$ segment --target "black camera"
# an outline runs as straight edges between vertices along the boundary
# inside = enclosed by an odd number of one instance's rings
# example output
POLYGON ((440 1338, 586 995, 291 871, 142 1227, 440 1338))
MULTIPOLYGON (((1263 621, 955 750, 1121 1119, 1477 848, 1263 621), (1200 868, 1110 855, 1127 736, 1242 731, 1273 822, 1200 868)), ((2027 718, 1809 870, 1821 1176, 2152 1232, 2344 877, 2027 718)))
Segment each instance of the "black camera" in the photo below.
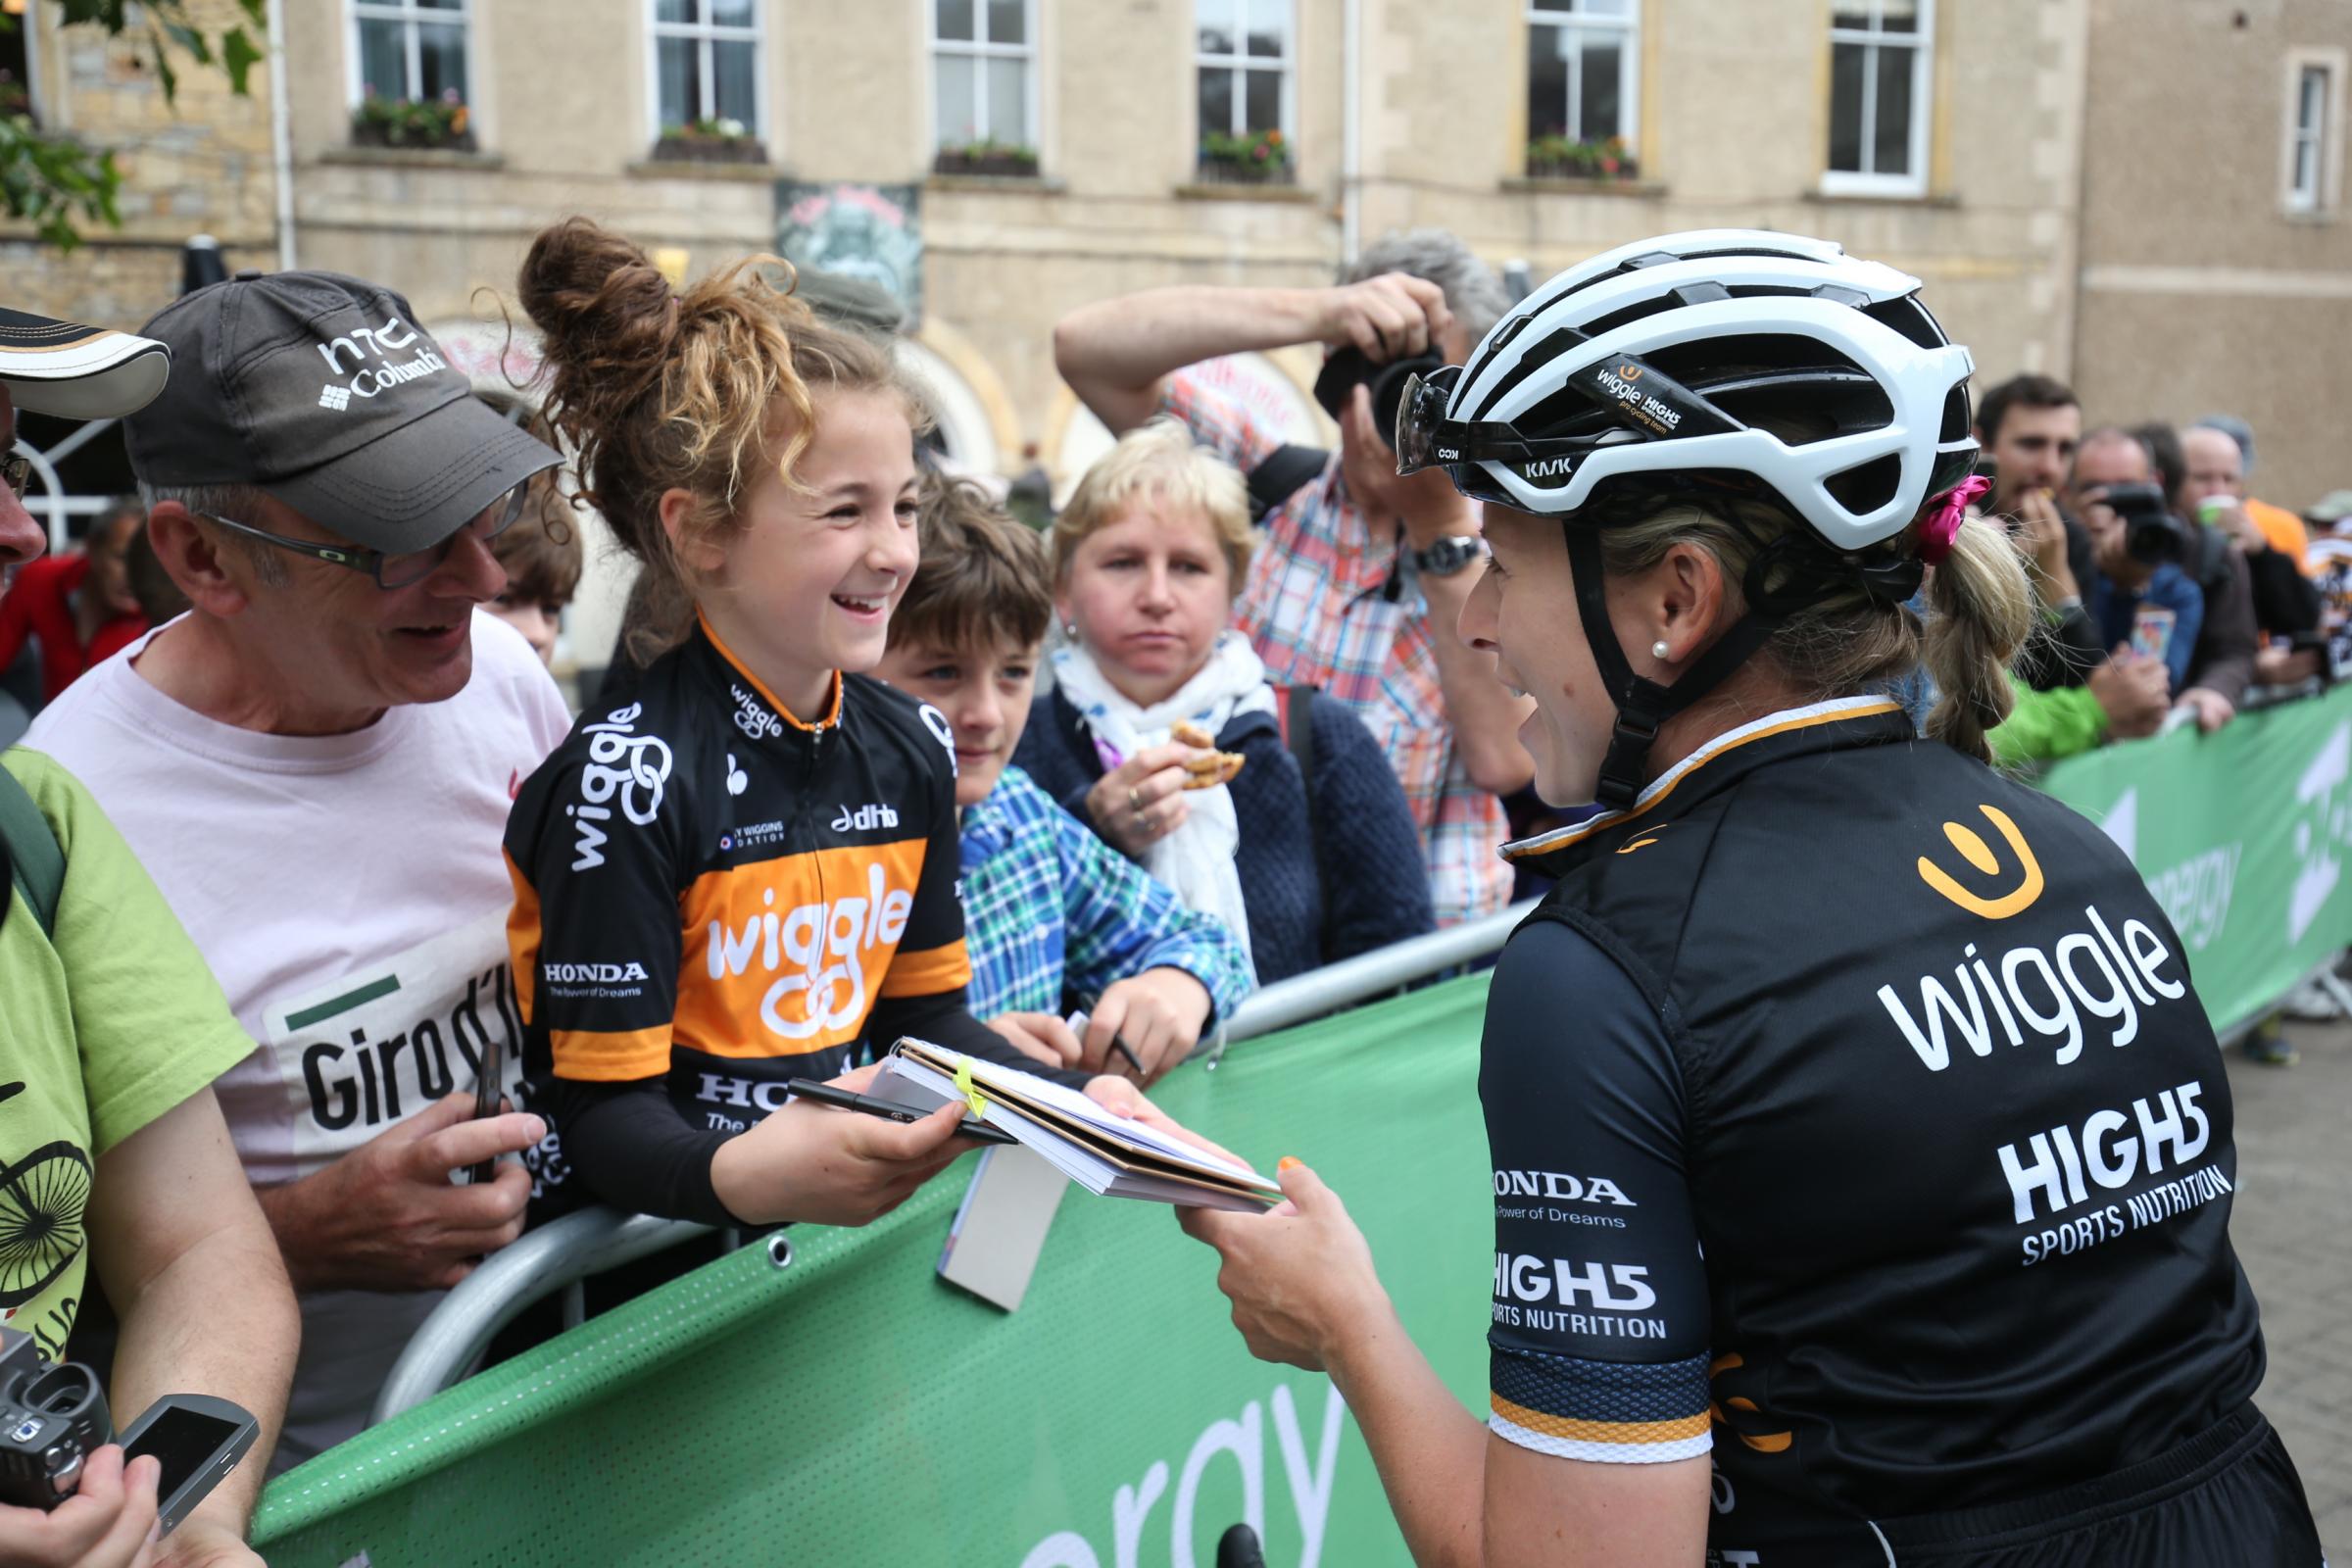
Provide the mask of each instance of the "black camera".
POLYGON ((0 1504, 53 1510, 75 1492, 87 1454, 113 1440, 110 1411, 98 1377, 85 1366, 70 1362, 51 1366, 43 1360, 30 1335, 0 1327, 0 1504))
POLYGON ((2190 539, 2187 525, 2170 510, 2163 492, 2155 485, 2138 483, 2112 484, 2085 497, 2086 501, 2104 505, 2116 512, 2126 528, 2126 551, 2132 559, 2155 565, 2184 559, 2190 539))
POLYGON ((1353 345, 1337 350, 1327 358, 1313 388, 1315 400, 1336 420, 1341 417, 1357 384, 1369 385, 1373 424, 1383 440, 1395 447, 1396 419, 1405 385, 1413 375, 1430 373, 1443 366, 1443 358, 1434 354, 1412 355, 1385 362, 1375 362, 1353 345))

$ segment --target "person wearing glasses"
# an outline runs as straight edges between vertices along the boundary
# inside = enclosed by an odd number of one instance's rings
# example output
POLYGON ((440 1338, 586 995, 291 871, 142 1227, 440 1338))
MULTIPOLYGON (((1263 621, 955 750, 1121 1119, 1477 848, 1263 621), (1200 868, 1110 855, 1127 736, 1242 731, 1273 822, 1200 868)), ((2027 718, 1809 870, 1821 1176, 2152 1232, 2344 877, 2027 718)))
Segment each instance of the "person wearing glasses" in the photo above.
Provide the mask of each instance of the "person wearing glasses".
POLYGON ((525 485, 559 455, 477 399, 394 291, 335 273, 241 274, 179 299, 143 329, 172 350, 174 368, 167 389, 125 425, 155 555, 192 609, 86 675, 41 714, 28 738, 87 782, 202 949, 255 1049, 219 1085, 231 1135, 283 1250, 304 1309, 302 1353, 276 1464, 293 1463, 357 1431, 403 1344, 445 1290, 519 1232, 530 1180, 517 1162, 479 1186, 452 1173, 536 1145, 546 1130, 532 1114, 475 1115, 477 1085, 517 1086, 521 1037, 503 926, 512 896, 499 843, 513 795, 569 728, 556 684, 518 632, 481 611, 505 586, 492 542, 517 515, 525 485))

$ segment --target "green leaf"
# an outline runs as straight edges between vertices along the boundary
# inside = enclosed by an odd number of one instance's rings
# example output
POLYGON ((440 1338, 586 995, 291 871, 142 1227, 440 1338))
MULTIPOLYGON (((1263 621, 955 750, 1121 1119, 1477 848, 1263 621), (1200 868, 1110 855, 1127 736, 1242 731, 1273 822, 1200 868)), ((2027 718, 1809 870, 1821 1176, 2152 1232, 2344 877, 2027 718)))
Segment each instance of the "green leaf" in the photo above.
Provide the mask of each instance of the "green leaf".
POLYGON ((235 27, 225 32, 222 39, 222 63, 233 92, 239 95, 249 95, 249 74, 251 68, 265 58, 264 51, 253 42, 243 27, 235 27))

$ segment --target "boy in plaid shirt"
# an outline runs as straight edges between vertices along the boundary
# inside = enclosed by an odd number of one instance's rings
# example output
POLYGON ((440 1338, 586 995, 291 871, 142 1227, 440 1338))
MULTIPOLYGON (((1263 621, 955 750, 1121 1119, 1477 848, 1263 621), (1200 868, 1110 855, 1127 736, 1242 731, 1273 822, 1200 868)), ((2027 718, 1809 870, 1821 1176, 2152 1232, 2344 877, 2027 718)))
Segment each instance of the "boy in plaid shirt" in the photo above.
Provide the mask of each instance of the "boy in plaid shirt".
POLYGON ((1229 1013, 1251 987, 1248 955, 1218 920, 1185 909, 1171 892, 1100 839, 1008 761, 1027 722, 1040 652, 1053 613, 1052 581, 1043 542, 970 482, 935 475, 926 478, 919 505, 920 565, 891 620, 880 678, 941 710, 955 729, 966 947, 973 972, 966 999, 971 1011, 1025 1052, 1057 1065, 1084 1064, 1152 1080, 1189 1054, 1208 1022, 1229 1013), (1075 1004, 1090 1011, 1083 1039, 1065 1023, 1062 1010, 1075 1004), (1133 1058, 1112 1054, 1115 1036, 1133 1058))

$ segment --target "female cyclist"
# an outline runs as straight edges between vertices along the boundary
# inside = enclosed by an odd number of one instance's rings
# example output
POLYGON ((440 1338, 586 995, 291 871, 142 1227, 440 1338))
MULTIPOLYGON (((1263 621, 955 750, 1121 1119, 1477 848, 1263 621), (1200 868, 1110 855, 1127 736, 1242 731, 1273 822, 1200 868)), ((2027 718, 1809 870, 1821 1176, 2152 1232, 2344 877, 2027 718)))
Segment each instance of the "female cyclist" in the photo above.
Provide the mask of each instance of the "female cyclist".
POLYGON ((1716 230, 1633 244, 1559 275, 1499 323, 1470 359, 1410 392, 1397 428, 1401 468, 1441 464, 1485 509, 1493 561, 1459 626, 1539 708, 1523 731, 1544 800, 1602 804, 1592 820, 1510 848, 1561 879, 1505 949, 1491 984, 1481 1075, 1496 1195, 1489 1419, 1468 1416, 1404 1334, 1337 1195, 1287 1160, 1288 1205, 1265 1217, 1189 1213, 1186 1226, 1224 1254, 1220 1284, 1254 1353, 1330 1372, 1368 1441, 1408 1542, 1423 1564, 2319 1564, 2320 1544, 2292 1464, 2249 1399, 2264 1367, 2256 1308, 2226 1235, 2234 1162, 2228 1083, 2177 936, 2124 857, 2086 820, 1983 765, 2030 609, 2021 567, 1998 530, 1961 521, 1973 493, 1966 350, 1948 343, 1905 275, 1793 236, 1716 230), (1940 692, 1923 742, 1886 690, 1924 662, 1940 692))

